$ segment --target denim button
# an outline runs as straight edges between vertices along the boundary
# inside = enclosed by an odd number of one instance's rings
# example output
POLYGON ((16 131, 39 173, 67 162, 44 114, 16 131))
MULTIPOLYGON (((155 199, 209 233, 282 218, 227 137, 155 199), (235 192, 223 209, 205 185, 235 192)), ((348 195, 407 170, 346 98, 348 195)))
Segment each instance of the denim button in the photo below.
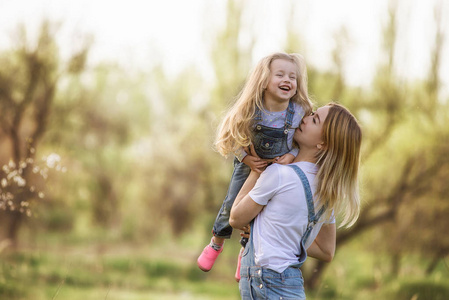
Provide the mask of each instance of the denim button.
POLYGON ((284 132, 286 134, 288 134, 288 129, 285 129, 284 132))
POLYGON ((257 274, 260 275, 261 274, 261 270, 258 270, 257 274))
POLYGON ((268 146, 271 144, 267 143, 265 145, 266 147, 270 147, 268 146))
POLYGON ((263 287, 262 283, 261 285, 260 283, 259 288, 262 289, 263 287))
POLYGON ((255 128, 257 128, 257 130, 261 130, 261 126, 259 125, 255 128))

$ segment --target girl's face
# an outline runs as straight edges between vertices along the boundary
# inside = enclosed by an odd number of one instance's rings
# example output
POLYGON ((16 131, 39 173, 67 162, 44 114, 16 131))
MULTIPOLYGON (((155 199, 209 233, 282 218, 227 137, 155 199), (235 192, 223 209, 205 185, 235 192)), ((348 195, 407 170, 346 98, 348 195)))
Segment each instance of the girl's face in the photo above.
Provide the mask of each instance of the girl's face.
POLYGON ((330 106, 324 106, 319 108, 313 113, 308 116, 304 117, 301 122, 299 127, 295 130, 294 139, 299 144, 301 148, 313 148, 320 149, 323 145, 322 137, 323 125, 326 118, 329 112, 330 106))
POLYGON ((270 74, 267 86, 264 95, 265 100, 268 101, 272 100, 278 102, 284 102, 289 100, 296 94, 297 90, 297 77, 296 73, 297 69, 296 65, 292 62, 287 60, 281 59, 276 59, 271 62, 270 69, 270 74))

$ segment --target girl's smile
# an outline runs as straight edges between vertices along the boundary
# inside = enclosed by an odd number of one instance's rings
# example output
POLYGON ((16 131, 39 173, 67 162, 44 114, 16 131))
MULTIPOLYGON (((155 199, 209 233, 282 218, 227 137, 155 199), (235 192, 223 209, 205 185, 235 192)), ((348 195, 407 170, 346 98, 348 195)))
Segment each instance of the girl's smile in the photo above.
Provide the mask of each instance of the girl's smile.
POLYGON ((277 105, 281 104, 283 106, 296 94, 297 84, 297 69, 296 65, 292 62, 287 60, 281 59, 276 59, 271 63, 270 70, 270 74, 266 89, 264 95, 265 104, 269 107, 266 108, 271 111, 280 111, 286 109, 277 105), (269 109, 271 105, 273 109, 269 109))

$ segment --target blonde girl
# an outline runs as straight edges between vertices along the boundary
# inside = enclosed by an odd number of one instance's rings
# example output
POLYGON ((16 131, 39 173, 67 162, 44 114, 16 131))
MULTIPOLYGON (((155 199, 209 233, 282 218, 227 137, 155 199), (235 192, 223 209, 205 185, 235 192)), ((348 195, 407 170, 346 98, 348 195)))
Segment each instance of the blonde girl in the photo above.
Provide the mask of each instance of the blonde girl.
MULTIPOLYGON (((204 271, 209 271, 220 253, 222 252, 224 240, 229 239, 232 233, 232 228, 229 224, 229 216, 231 207, 237 195, 251 170, 260 174, 269 163, 289 164, 298 152, 297 147, 293 147, 293 137, 295 130, 299 125, 303 116, 309 114, 312 109, 312 104, 308 96, 306 67, 303 57, 298 54, 275 53, 262 59, 257 65, 251 74, 236 100, 225 116, 219 127, 215 143, 217 151, 226 157, 230 154, 235 155, 233 172, 227 194, 219 211, 212 230, 213 236, 210 243, 203 250, 197 261, 199 268, 204 271), (253 148, 255 152, 249 153, 249 145, 253 148)), ((246 242, 243 238, 241 242, 243 246, 246 242)))

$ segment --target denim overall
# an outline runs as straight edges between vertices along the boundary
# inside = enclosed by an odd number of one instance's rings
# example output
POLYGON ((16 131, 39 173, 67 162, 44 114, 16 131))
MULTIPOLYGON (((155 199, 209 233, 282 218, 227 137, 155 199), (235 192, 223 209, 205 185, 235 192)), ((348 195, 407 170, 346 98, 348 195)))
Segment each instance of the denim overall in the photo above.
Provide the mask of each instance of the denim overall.
MULTIPOLYGON (((306 176, 300 168, 295 165, 288 165, 292 167, 299 177, 303 185, 306 196, 308 211, 308 223, 307 228, 300 241, 301 251, 298 256, 298 263, 290 266, 281 273, 275 271, 255 264, 253 238, 253 234, 251 234, 242 256, 240 274, 241 278, 239 284, 240 293, 243 300, 252 299, 306 299, 304 288, 304 282, 300 268, 307 258, 307 253, 304 245, 309 237, 314 225, 317 223, 324 209, 315 214, 313 199, 309 183, 306 176)), ((253 221, 251 224, 251 232, 253 232, 253 221)))
MULTIPOLYGON (((262 121, 262 115, 260 109, 257 109, 254 120, 256 125, 252 132, 254 133, 252 142, 258 156, 263 159, 269 159, 284 155, 291 150, 287 143, 288 131, 292 124, 295 111, 293 102, 291 100, 288 106, 283 128, 273 128, 256 123, 262 121)), ((216 218, 213 228, 213 235, 222 238, 230 238, 233 230, 229 223, 230 211, 236 197, 247 178, 251 170, 247 165, 235 158, 234 161, 234 169, 226 196, 216 218)))

